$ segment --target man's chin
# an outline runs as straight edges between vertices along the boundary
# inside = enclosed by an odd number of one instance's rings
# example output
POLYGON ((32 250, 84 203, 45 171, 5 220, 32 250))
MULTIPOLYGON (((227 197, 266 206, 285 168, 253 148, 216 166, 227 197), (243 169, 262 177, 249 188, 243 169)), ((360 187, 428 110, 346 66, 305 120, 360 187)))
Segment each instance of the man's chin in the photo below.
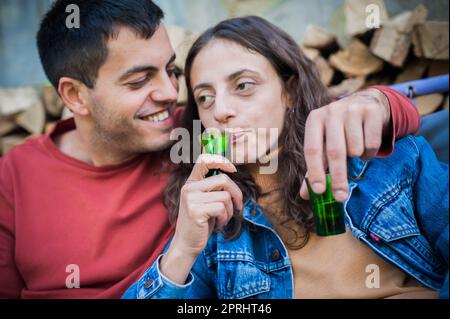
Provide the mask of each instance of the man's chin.
POLYGON ((163 151, 170 150, 170 149, 175 142, 176 141, 170 140, 170 133, 168 134, 163 136, 159 138, 159 143, 152 143, 151 145, 147 145, 145 148, 144 153, 158 152, 163 151))

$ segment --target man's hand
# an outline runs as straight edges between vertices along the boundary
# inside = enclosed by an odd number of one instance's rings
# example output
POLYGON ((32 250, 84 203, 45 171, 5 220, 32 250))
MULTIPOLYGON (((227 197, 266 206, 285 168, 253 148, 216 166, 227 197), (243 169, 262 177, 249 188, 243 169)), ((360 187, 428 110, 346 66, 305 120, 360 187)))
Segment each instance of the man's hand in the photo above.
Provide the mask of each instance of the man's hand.
MULTIPOLYGON (((314 192, 318 194, 324 193, 326 189, 326 177, 325 172, 328 167, 333 191, 336 201, 344 202, 348 199, 347 157, 360 157, 367 161, 376 156, 382 144, 384 134, 391 134, 391 114, 389 102, 385 95, 377 89, 368 89, 337 101, 319 109, 313 111, 307 119, 304 146, 308 180, 314 192)), ((300 193, 302 198, 308 199, 309 197, 305 181, 304 180, 300 193)))
POLYGON ((237 172, 235 166, 225 158, 217 155, 201 155, 181 192, 180 207, 174 238, 167 252, 161 260, 160 269, 165 276, 176 283, 184 284, 195 261, 206 245, 214 229, 227 225, 233 216, 234 209, 243 210, 243 195, 238 186, 225 174, 215 176, 204 179, 210 169, 218 169, 229 174, 237 172))

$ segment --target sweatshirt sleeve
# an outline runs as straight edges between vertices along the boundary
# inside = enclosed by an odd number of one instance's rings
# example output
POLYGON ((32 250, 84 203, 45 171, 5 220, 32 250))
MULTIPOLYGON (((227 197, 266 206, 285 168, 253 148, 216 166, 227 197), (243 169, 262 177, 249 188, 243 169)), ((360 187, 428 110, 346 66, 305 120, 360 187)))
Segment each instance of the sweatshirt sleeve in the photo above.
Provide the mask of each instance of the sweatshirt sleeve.
POLYGON ((394 149, 395 141, 404 137, 407 135, 414 135, 418 132, 420 125, 420 115, 416 107, 408 97, 386 86, 371 86, 370 88, 378 89, 380 91, 385 95, 389 102, 391 113, 391 124, 392 126, 390 131, 392 135, 388 136, 384 136, 382 146, 378 154, 378 157, 386 157, 391 155, 394 149))
POLYGON ((8 177, 5 158, 0 158, 0 298, 20 298, 21 292, 25 285, 19 272, 15 264, 15 255, 14 214, 14 210, 11 198, 11 193, 7 190, 7 185, 11 185, 11 181, 8 177))

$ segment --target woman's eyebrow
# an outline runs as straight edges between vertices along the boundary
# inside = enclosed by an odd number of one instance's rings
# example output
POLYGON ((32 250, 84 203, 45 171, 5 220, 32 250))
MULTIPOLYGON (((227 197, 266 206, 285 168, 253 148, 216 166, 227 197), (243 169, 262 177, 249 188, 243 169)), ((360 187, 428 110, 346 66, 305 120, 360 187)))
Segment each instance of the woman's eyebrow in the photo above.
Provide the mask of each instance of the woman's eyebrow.
POLYGON ((259 73, 250 69, 243 69, 234 73, 229 76, 228 77, 228 81, 232 81, 238 78, 244 74, 245 73, 252 73, 254 75, 259 76, 259 73))
MULTIPOLYGON (((232 81, 238 78, 244 74, 245 73, 250 73, 257 76, 259 76, 261 75, 257 72, 250 69, 242 69, 228 76, 227 81, 231 82, 232 81)), ((193 92, 194 92, 199 89, 207 89, 212 87, 212 85, 208 83, 201 83, 194 87, 193 92)))

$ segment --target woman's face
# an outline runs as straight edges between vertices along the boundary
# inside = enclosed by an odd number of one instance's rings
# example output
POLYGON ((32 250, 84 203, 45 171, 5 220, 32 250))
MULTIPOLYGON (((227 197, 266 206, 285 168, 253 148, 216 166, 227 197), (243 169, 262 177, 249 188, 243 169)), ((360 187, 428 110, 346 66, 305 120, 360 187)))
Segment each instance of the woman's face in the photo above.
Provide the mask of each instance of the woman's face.
POLYGON ((215 128, 231 133, 231 142, 234 162, 239 164, 248 163, 255 163, 265 155, 272 145, 276 145, 283 128, 287 108, 284 96, 283 84, 275 70, 268 60, 264 57, 230 41, 215 39, 202 49, 195 59, 191 71, 191 86, 198 108, 199 115, 205 129, 215 128))

